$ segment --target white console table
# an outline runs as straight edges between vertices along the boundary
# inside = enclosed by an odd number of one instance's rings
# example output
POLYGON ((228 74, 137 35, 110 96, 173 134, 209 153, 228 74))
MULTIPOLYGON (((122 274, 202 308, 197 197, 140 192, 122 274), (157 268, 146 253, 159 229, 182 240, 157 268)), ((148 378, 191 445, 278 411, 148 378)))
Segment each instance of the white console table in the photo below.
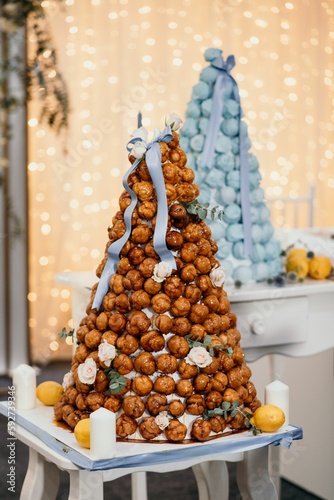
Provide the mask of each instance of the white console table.
POLYGON ((303 357, 319 353, 334 347, 334 281, 326 280, 319 281, 307 279, 302 283, 290 284, 280 287, 264 284, 257 284, 249 285, 235 291, 231 290, 229 296, 231 303, 231 308, 238 318, 238 328, 242 335, 241 345, 244 350, 248 361, 254 361, 262 356, 269 354, 278 354, 294 357, 303 357))

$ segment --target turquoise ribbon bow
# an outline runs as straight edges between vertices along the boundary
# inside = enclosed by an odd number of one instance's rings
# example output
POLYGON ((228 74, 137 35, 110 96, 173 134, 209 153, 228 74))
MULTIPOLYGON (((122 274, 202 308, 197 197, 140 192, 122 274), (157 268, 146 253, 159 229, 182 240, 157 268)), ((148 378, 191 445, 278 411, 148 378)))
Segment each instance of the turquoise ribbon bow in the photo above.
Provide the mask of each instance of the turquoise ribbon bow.
POLYGON ((211 66, 219 70, 219 74, 217 77, 213 92, 211 114, 209 120, 207 133, 202 155, 202 165, 208 169, 212 168, 215 154, 215 146, 222 118, 224 90, 228 81, 232 82, 232 87, 234 98, 239 105, 240 110, 239 115, 239 154, 240 162, 241 198, 242 220, 244 232, 244 241, 245 255, 250 256, 252 249, 251 224, 250 211, 250 186, 246 134, 244 128, 240 125, 241 113, 240 97, 237 83, 230 73, 235 64, 235 59, 233 55, 229 55, 225 63, 223 56, 219 56, 211 62, 211 66))
MULTIPOLYGON (((173 255, 166 245, 166 234, 168 219, 168 207, 163 173, 161 167, 161 153, 159 142, 169 143, 173 138, 172 132, 170 126, 166 126, 162 133, 155 137, 151 143, 147 143, 138 137, 130 140, 127 146, 127 150, 131 151, 130 145, 132 145, 139 141, 145 144, 147 149, 145 158, 152 181, 156 192, 157 200, 157 215, 155 229, 153 237, 153 245, 161 260, 169 264, 172 269, 177 269, 176 263, 173 255)), ((92 306, 92 309, 96 308, 99 309, 103 299, 109 288, 109 280, 111 276, 117 272, 120 252, 127 241, 131 233, 131 221, 133 212, 138 200, 137 196, 128 184, 127 180, 131 173, 135 171, 142 159, 136 159, 124 176, 122 182, 124 187, 131 197, 131 202, 124 212, 124 219, 126 230, 123 236, 109 246, 108 251, 108 258, 103 270, 96 292, 92 306)))

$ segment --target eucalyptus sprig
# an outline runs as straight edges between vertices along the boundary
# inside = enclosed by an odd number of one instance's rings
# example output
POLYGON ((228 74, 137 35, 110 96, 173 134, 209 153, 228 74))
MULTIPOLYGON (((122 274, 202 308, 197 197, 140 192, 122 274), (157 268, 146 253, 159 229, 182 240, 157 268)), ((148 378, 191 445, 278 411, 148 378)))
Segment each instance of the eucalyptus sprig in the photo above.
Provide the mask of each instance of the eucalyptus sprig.
MULTIPOLYGON (((14 210, 9 187, 10 157, 10 142, 16 132, 11 125, 10 115, 21 107, 25 106, 35 93, 41 101, 40 121, 45 123, 58 134, 62 134, 64 152, 66 152, 66 142, 70 110, 68 91, 66 83, 59 69, 56 51, 49 26, 46 7, 49 2, 41 0, 1 0, 0 7, 0 152, 0 189, 3 193, 4 207, 6 227, 4 232, 5 236, 9 235, 11 239, 24 236, 24 224, 14 210), (25 40, 28 47, 25 51, 25 40)), ((55 0, 53 4, 61 4, 64 0, 55 0)))
POLYGON ((215 350, 224 351, 226 352, 228 357, 231 358, 233 354, 233 348, 231 347, 225 347, 226 343, 221 343, 213 344, 208 348, 208 347, 212 341, 212 337, 210 335, 206 335, 204 338, 203 342, 197 341, 192 339, 192 334, 188 334, 184 337, 187 341, 190 348, 197 347, 203 347, 208 350, 211 356, 213 356, 215 351, 215 350))
POLYGON ((126 385, 127 381, 125 377, 121 375, 115 370, 113 368, 109 368, 104 370, 109 379, 109 389, 111 394, 117 394, 123 390, 126 385))
POLYGON ((239 413, 245 417, 245 425, 255 436, 263 432, 251 422, 252 414, 251 414, 245 410, 240 409, 238 400, 232 401, 232 403, 225 401, 221 404, 221 406, 216 408, 212 410, 206 410, 204 415, 204 419, 208 420, 215 416, 223 416, 224 419, 227 420, 228 416, 235 417, 239 413))
POLYGON ((59 334, 58 332, 58 337, 61 338, 73 337, 74 333, 74 329, 72 329, 67 332, 66 328, 65 326, 59 334))
MULTIPOLYGON (((23 105, 32 97, 32 91, 36 89, 39 97, 42 101, 41 120, 45 122, 58 133, 68 129, 69 103, 67 87, 61 72, 59 71, 56 51, 50 32, 46 10, 42 0, 3 0, 0 15, 0 32, 3 41, 7 43, 11 38, 14 42, 23 35, 18 31, 27 25, 29 36, 29 58, 25 54, 9 57, 8 50, 4 49, 0 63, 0 103, 3 110, 10 112, 23 105), (17 76, 24 85, 26 93, 22 99, 18 99, 9 87, 8 82, 12 75, 17 76)), ((6 138, 9 138, 9 132, 5 130, 6 138)), ((57 0, 60 5, 63 0, 57 0)))
POLYGON ((187 203, 183 203, 184 206, 189 214, 197 215, 202 220, 209 218, 212 220, 218 219, 219 220, 223 220, 224 210, 217 205, 217 206, 210 207, 210 203, 201 204, 197 199, 187 203))

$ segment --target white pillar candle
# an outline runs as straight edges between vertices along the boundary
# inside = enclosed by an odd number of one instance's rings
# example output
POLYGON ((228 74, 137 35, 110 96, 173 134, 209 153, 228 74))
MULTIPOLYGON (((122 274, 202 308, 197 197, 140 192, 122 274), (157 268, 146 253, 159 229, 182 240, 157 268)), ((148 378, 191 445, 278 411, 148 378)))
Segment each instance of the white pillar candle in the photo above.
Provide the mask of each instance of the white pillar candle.
POLYGON ((116 421, 115 414, 109 410, 102 407, 90 414, 90 453, 93 460, 112 458, 116 456, 116 421))
POLYGON ((289 424, 289 387, 280 381, 276 380, 265 387, 265 403, 275 405, 283 410, 285 417, 285 424, 281 427, 287 427, 289 424))
POLYGON ((36 404, 36 372, 30 365, 22 364, 13 370, 13 384, 15 387, 15 405, 16 409, 33 409, 36 404))

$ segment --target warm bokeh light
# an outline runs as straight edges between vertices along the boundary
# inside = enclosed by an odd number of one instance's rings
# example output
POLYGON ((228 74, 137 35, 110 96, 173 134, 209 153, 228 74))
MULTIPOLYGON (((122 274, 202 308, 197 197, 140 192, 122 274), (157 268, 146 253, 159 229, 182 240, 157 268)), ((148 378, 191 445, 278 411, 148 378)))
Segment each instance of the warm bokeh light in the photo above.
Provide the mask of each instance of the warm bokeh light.
MULTIPOLYGON (((135 127, 138 110, 143 112, 143 124, 151 129, 163 125, 163 117, 173 110, 183 117, 192 88, 205 64, 202 52, 210 46, 222 48, 225 57, 234 53, 237 62, 233 74, 239 85, 245 119, 248 124, 254 152, 258 158, 267 197, 306 196, 312 183, 316 187, 315 222, 318 226, 333 225, 334 199, 333 135, 334 69, 334 0, 321 1, 297 0, 286 2, 282 0, 183 0, 131 2, 127 0, 67 0, 63 3, 48 2, 51 29, 58 52, 59 65, 68 85, 71 102, 70 130, 66 139, 68 154, 64 156, 64 140, 38 124, 39 106, 37 100, 29 106, 29 155, 30 287, 29 291, 31 340, 34 361, 44 361, 54 356, 69 356, 70 348, 56 334, 71 325, 71 305, 70 290, 55 283, 56 273, 64 271, 94 270, 102 258, 107 236, 107 228, 117 208, 122 176, 128 167, 126 144, 135 127)), ((276 201, 272 209, 274 225, 293 224, 293 213, 287 212, 284 219, 281 202, 276 201)), ((307 225, 306 204, 302 209, 301 225, 307 225)))

